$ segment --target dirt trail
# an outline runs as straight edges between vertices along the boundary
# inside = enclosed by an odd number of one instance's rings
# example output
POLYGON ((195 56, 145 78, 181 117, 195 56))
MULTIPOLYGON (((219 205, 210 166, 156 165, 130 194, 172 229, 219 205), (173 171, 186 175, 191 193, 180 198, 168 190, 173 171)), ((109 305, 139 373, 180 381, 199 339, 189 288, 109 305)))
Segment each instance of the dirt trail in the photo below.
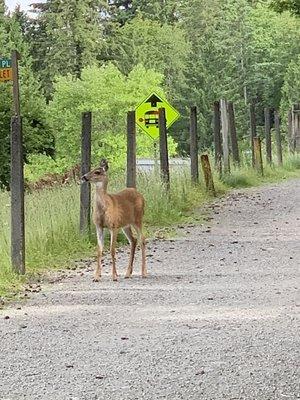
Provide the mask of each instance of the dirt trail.
POLYGON ((150 242, 148 252, 149 278, 143 281, 139 276, 141 263, 136 263, 133 280, 123 280, 127 261, 127 252, 118 254, 118 269, 122 276, 118 284, 110 281, 110 269, 106 267, 102 283, 93 283, 91 272, 86 269, 72 272, 72 276, 55 283, 45 285, 40 293, 33 294, 28 302, 0 312, 0 399, 87 400, 166 399, 203 400, 239 399, 252 400, 300 399, 299 376, 299 305, 300 225, 300 179, 277 185, 233 194, 212 206, 213 220, 201 226, 183 227, 175 239, 150 242))

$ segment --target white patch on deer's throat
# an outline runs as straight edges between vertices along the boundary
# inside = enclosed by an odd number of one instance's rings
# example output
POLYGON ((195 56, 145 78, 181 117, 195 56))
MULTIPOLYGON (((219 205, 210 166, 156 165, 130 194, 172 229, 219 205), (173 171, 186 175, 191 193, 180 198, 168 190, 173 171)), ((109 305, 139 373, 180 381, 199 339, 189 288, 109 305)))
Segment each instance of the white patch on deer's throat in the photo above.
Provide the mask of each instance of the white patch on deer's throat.
POLYGON ((103 187, 103 182, 97 182, 96 184, 96 188, 102 189, 103 187))

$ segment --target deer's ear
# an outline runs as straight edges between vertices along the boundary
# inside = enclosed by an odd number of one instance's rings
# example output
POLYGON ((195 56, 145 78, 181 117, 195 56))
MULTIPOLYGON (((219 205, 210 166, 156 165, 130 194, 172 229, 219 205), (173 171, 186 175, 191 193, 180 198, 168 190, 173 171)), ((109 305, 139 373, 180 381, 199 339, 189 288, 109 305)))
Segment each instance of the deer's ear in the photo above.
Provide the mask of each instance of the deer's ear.
POLYGON ((105 172, 107 171, 109 167, 108 168, 108 163, 106 159, 102 159, 100 162, 100 168, 105 172))

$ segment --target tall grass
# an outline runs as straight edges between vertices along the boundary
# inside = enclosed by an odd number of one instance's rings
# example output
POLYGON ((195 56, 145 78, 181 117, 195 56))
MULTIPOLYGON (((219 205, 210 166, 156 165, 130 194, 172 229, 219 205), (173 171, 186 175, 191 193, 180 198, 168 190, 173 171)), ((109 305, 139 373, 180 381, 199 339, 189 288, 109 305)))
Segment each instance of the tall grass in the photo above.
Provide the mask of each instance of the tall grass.
MULTIPOLYGON (((91 237, 80 235, 78 230, 79 222, 79 195, 80 189, 79 185, 74 184, 70 186, 50 189, 25 194, 26 225, 26 267, 27 275, 50 268, 54 268, 77 258, 92 254, 96 242, 94 233, 91 237)), ((165 189, 158 176, 153 174, 143 174, 138 176, 138 189, 144 194, 146 201, 145 223, 149 226, 166 226, 180 221, 184 218, 184 214, 194 206, 207 198, 205 191, 202 187, 196 188, 191 185, 188 174, 172 174, 172 186, 170 196, 166 195, 165 189)), ((0 193, 0 296, 14 285, 18 287, 22 282, 22 277, 18 277, 11 272, 10 259, 10 199, 8 193, 0 193)), ((109 184, 109 191, 117 191, 124 186, 123 179, 112 177, 109 184)))
MULTIPOLYGON (((17 276, 11 272, 10 261, 10 199, 8 193, 0 193, 0 295, 16 290, 30 274, 67 263, 74 259, 92 254, 95 246, 95 237, 81 236, 78 231, 79 215, 79 185, 74 184, 67 187, 48 189, 26 194, 25 200, 26 218, 26 258, 27 276, 22 278, 17 276)), ((138 178, 138 188, 144 195, 147 203, 145 218, 146 226, 158 226, 162 227, 178 223, 186 219, 189 212, 196 206, 207 201, 208 197, 202 181, 197 187, 191 184, 189 170, 171 175, 171 190, 168 196, 157 174, 140 174, 138 178)), ((215 174, 215 183, 218 193, 223 193, 232 188, 256 186, 263 183, 300 175, 300 157, 286 157, 283 167, 266 167, 264 177, 260 177, 251 167, 234 168, 229 175, 224 176, 221 181, 215 174)), ((115 192, 124 186, 124 177, 116 177, 112 176, 110 180, 109 191, 115 192)))

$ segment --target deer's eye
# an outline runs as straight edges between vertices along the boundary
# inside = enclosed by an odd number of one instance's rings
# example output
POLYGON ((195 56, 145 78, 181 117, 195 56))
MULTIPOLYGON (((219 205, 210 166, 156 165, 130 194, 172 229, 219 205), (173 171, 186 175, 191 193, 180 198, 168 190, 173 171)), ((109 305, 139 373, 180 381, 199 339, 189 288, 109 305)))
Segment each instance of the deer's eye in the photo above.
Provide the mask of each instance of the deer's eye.
POLYGON ((95 173, 94 171, 95 175, 100 175, 102 173, 99 171, 95 171, 95 173))

